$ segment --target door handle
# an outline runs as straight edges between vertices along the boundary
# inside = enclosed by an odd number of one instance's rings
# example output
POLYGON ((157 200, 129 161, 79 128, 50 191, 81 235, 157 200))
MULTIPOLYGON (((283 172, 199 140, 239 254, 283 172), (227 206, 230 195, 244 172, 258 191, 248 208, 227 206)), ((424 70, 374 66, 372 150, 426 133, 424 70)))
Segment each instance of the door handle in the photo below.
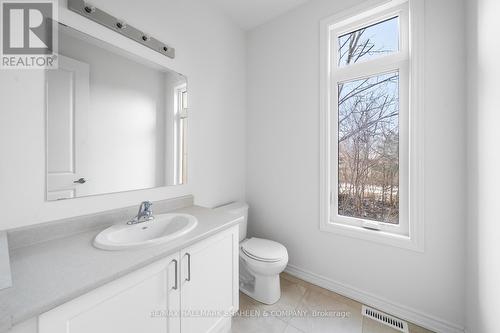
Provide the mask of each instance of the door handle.
POLYGON ((175 282, 174 287, 172 287, 173 290, 177 290, 178 288, 178 261, 175 259, 174 259, 170 262, 173 262, 175 265, 175 282))
POLYGON ((189 282, 191 279, 191 268, 190 270, 191 262, 191 255, 188 253, 184 254, 187 256, 188 260, 188 275, 185 279, 185 281, 189 282))
POLYGON ((86 183, 86 179, 85 178, 81 178, 79 179, 74 181, 73 183, 78 184, 84 184, 86 183))

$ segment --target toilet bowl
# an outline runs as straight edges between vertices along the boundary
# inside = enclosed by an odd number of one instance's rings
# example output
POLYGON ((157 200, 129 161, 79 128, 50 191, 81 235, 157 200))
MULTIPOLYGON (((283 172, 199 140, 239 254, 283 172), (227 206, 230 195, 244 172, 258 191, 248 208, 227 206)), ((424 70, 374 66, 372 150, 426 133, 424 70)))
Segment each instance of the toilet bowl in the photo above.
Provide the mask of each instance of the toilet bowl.
POLYGON ((216 208, 231 214, 244 217, 244 221, 240 223, 239 269, 240 273, 239 281, 240 291, 252 298, 260 302, 267 304, 272 304, 277 302, 280 298, 281 294, 279 274, 285 269, 288 262, 288 254, 286 248, 281 244, 277 242, 260 238, 246 238, 247 230, 248 204, 235 202, 216 208))
POLYGON ((244 293, 258 301, 267 304, 272 304, 278 301, 281 295, 279 274, 285 269, 288 262, 288 256, 286 248, 282 245, 273 241, 257 238, 244 239, 240 244, 240 290, 244 293), (246 280, 245 276, 251 278, 246 280))

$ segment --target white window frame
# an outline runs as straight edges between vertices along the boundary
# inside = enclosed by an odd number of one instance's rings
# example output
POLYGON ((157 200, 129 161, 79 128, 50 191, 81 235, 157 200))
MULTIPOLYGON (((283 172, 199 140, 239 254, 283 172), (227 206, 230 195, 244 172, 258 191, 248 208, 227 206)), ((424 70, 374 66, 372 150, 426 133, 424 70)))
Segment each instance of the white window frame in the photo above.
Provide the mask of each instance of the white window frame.
POLYGON ((423 0, 400 0, 384 1, 378 0, 368 2, 344 12, 321 21, 321 43, 320 48, 321 62, 320 75, 321 103, 320 126, 320 230, 418 251, 423 251, 423 109, 423 0), (397 225, 338 215, 338 103, 337 84, 362 78, 395 71, 399 72, 400 109, 399 113, 400 129, 400 192, 399 224, 397 225), (338 37, 345 34, 388 19, 399 15, 400 33, 399 51, 338 68, 338 37))
POLYGON ((187 119, 187 110, 182 103, 184 99, 183 94, 187 93, 187 84, 185 83, 179 85, 174 88, 174 153, 174 180, 176 185, 180 185, 186 183, 186 158, 185 145, 186 136, 184 132, 185 129, 182 125, 182 120, 187 119))

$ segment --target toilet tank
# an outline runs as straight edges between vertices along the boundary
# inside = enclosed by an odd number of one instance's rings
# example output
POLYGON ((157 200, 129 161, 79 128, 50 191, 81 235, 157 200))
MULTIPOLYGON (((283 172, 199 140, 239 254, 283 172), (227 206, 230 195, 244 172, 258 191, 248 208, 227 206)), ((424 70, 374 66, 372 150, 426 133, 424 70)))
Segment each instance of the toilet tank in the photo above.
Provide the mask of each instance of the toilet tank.
POLYGON ((233 202, 214 208, 214 209, 219 211, 223 211, 230 214, 234 215, 238 217, 243 217, 243 221, 239 225, 239 240, 240 242, 246 238, 247 234, 248 209, 249 208, 248 204, 241 202, 233 202))

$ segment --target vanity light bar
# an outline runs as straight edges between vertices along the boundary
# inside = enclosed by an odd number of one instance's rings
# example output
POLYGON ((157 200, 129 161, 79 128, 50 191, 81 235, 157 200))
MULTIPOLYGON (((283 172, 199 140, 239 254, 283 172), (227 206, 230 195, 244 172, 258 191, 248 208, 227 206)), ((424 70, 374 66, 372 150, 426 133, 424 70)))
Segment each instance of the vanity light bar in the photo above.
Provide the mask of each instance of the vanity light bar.
POLYGON ((171 47, 166 44, 131 26, 111 15, 87 3, 83 0, 68 0, 68 8, 73 11, 102 25, 107 27, 149 48, 170 58, 175 59, 175 48, 171 47))

